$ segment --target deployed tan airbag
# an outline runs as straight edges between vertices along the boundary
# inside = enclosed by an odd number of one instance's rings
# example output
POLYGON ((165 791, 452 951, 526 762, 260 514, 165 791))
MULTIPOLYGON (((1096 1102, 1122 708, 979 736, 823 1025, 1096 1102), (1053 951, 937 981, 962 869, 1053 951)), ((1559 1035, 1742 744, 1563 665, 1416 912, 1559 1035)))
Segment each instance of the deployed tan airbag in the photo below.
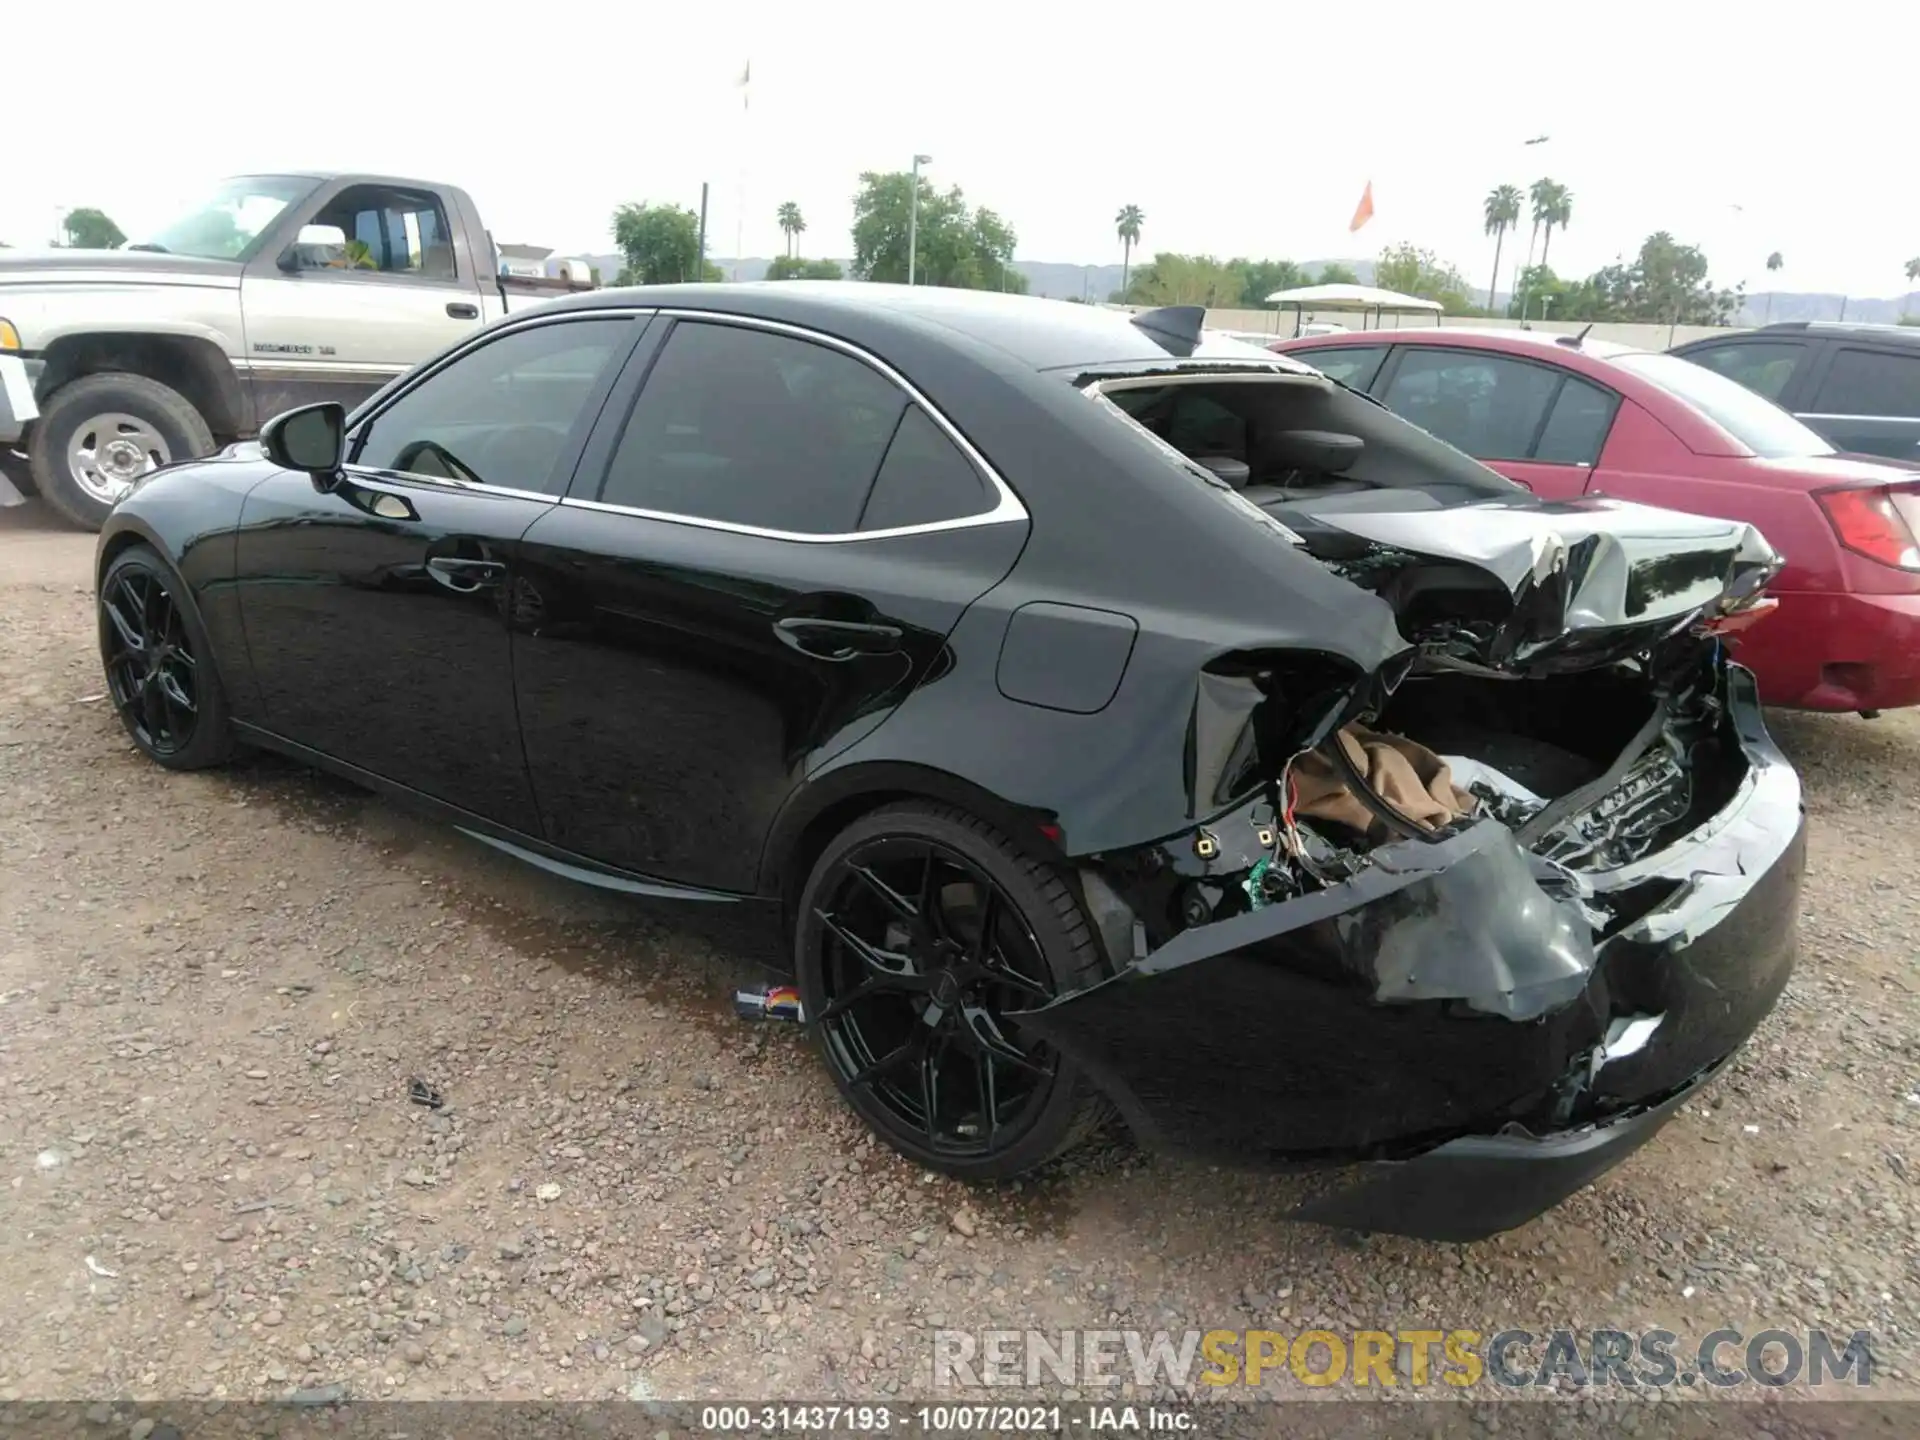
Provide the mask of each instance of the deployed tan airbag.
MULTIPOLYGON (((1408 820, 1431 831, 1472 812, 1477 802, 1472 795, 1454 785, 1449 764, 1434 752, 1403 736, 1379 733, 1356 724, 1345 726, 1336 738, 1355 768, 1379 797, 1408 820)), ((1376 817, 1352 792, 1344 775, 1330 760, 1315 752, 1294 760, 1295 818, 1332 821, 1364 834, 1376 824, 1376 817)))

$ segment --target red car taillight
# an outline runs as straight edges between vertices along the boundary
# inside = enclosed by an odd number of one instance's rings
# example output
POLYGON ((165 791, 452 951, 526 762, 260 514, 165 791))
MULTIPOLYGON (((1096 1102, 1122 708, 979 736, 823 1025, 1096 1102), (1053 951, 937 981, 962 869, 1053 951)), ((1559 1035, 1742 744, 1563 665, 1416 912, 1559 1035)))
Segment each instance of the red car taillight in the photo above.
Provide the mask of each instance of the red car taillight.
POLYGON ((1908 571, 1920 571, 1920 538, 1916 537, 1914 521, 1920 518, 1920 497, 1905 490, 1882 486, 1834 489, 1817 492, 1815 496, 1844 547, 1884 565, 1908 571))

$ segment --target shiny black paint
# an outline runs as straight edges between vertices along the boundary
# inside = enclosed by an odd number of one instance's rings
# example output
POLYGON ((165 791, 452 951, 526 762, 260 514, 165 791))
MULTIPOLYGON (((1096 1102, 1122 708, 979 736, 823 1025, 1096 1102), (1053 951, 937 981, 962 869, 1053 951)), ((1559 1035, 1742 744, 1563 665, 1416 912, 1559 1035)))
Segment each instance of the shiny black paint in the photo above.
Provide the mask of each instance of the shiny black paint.
POLYGON ((513 652, 525 749, 551 843, 675 882, 727 890, 752 891, 768 827, 808 773, 874 729, 916 684, 946 667, 946 635, 969 603, 1002 578, 1021 550, 1024 523, 823 544, 717 531, 629 514, 566 506, 542 516, 523 539, 513 652))
MULTIPOLYGON (((1288 723, 1323 731, 1343 687, 1364 695, 1409 661, 1389 609, 1298 552, 1237 497, 1185 470, 1067 381, 1085 369, 1165 368, 1167 353, 1107 313, 852 286, 656 288, 645 299, 666 309, 743 312, 840 337, 892 364, 977 446, 1018 494, 1031 520, 886 539, 807 543, 378 476, 359 483, 406 498, 419 519, 389 522, 245 454, 161 472, 115 510, 100 552, 144 536, 176 563, 200 607, 246 736, 415 801, 491 839, 584 873, 790 897, 815 845, 864 806, 901 795, 953 800, 1079 871, 1119 976, 1024 1016, 1023 1024, 1088 1063, 1148 1138, 1229 1152, 1391 1157, 1430 1153, 1509 1120, 1553 1128, 1643 1109, 1720 1061, 1767 1011, 1787 975, 1802 846, 1797 781, 1768 742, 1744 680, 1733 709, 1752 775, 1714 830, 1594 885, 1620 888, 1614 926, 1568 969, 1566 895, 1547 895, 1497 826, 1458 848, 1387 854, 1318 918, 1280 904, 1147 946, 1119 907, 1094 904, 1109 854, 1182 836, 1219 810, 1230 741, 1258 700, 1240 660, 1293 666, 1288 723), (1104 613, 1087 633, 1111 637, 1114 613, 1139 625, 1111 696, 1095 714, 1047 704, 1044 687, 998 682, 1011 616, 1051 604, 1061 648, 1077 644, 1073 606, 1104 613), (1656 1043, 1584 1088, 1574 1083, 1610 1018, 1645 1005, 1667 1015, 1656 1043), (828 660, 833 631, 783 625, 822 619, 899 639, 828 660), (454 593, 435 557, 500 564, 480 593, 454 593), (1492 905, 1504 938, 1462 947, 1460 930, 1492 905), (1381 965, 1437 945, 1439 969, 1381 965), (1418 998, 1384 993, 1396 977, 1418 998)), ((603 461, 616 421, 603 418, 579 447, 575 485, 603 461)), ((563 303, 549 313, 635 301, 617 294, 563 303)))
POLYGON ((348 760, 435 798, 536 836, 540 826, 520 744, 506 615, 520 537, 553 503, 487 490, 351 476, 335 493, 320 494, 306 475, 279 471, 246 496, 236 537, 235 575, 264 725, 290 741, 348 760), (471 580, 434 568, 445 562, 491 562, 503 568, 492 581, 471 580), (366 508, 379 495, 400 497, 418 519, 381 519, 366 508))

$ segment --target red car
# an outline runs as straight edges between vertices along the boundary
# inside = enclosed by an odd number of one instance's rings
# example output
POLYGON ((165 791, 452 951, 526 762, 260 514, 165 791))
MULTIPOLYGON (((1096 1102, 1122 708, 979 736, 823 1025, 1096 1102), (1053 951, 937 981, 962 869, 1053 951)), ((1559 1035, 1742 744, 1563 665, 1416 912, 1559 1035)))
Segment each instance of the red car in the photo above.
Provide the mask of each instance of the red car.
POLYGON ((1920 465, 1841 454, 1792 415, 1726 377, 1679 357, 1569 336, 1460 328, 1377 331, 1283 340, 1270 345, 1381 401, 1390 409, 1545 498, 1594 493, 1754 524, 1788 561, 1771 590, 1778 610, 1738 638, 1738 657, 1755 671, 1767 703, 1811 710, 1870 712, 1920 703, 1920 465))

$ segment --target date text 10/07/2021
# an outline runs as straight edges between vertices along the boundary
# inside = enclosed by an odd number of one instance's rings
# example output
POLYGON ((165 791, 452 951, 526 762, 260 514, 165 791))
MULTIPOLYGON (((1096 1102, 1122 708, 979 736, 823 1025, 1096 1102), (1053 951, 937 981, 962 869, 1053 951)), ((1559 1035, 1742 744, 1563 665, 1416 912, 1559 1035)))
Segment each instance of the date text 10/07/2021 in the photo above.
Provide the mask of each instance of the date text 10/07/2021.
POLYGON ((1125 1404, 1090 1403, 1077 1405, 1016 1405, 940 1404, 899 1407, 881 1404, 772 1404, 703 1406, 698 1415, 700 1432, 710 1435, 820 1433, 872 1434, 925 1432, 937 1434, 1059 1434, 1077 1429, 1095 1433, 1140 1432, 1185 1433, 1195 1430, 1193 1413, 1182 1408, 1125 1404))

